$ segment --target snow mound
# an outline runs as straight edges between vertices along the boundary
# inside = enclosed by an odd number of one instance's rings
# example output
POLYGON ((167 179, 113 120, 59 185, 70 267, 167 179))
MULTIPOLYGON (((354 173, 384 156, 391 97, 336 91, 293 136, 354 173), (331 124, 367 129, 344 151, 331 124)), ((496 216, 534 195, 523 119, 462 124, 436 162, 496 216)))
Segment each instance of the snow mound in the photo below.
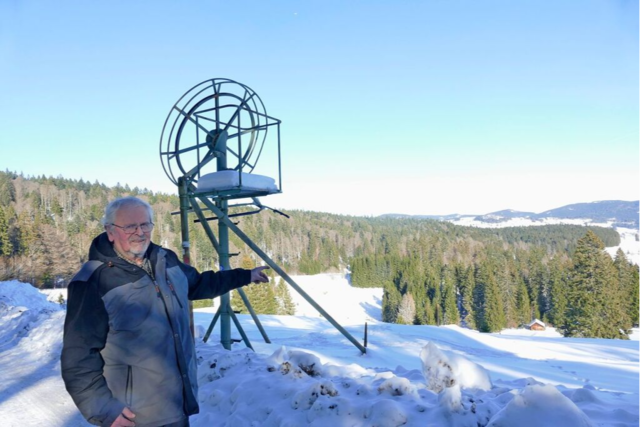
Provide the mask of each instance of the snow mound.
POLYGON ((48 301, 45 295, 41 293, 30 284, 14 280, 15 281, 0 282, 0 344, 2 344, 21 339, 28 336, 31 330, 54 313, 63 309, 59 305, 48 301))
POLYGON ((493 417, 487 427, 508 427, 512 426, 525 427, 554 426, 593 427, 595 426, 584 413, 568 398, 551 385, 533 385, 525 387, 523 391, 515 396, 500 412, 493 417))
POLYGON ((459 386, 463 388, 486 390, 490 390, 492 386, 489 374, 483 367, 454 352, 440 349, 433 343, 429 342, 423 348, 420 355, 422 361, 423 373, 427 383, 427 388, 437 393, 454 386, 459 386))
MULTIPOLYGON (((391 372, 378 372, 355 365, 338 366, 329 363, 323 364, 317 356, 309 352, 281 347, 269 356, 256 354, 246 349, 228 352, 219 345, 199 345, 198 349, 200 353, 198 371, 199 377, 201 412, 205 414, 215 413, 226 419, 225 425, 296 426, 300 425, 323 426, 329 425, 378 426, 398 426, 406 424, 408 417, 408 408, 416 408, 420 402, 420 386, 391 372)), ((191 418, 193 427, 204 426, 214 418, 204 415, 191 418)))
POLYGON ((38 311, 47 310, 56 311, 60 310, 60 306, 52 303, 47 300, 47 296, 42 293, 32 285, 15 280, 12 281, 0 282, 0 307, 19 307, 25 310, 31 310, 38 311))

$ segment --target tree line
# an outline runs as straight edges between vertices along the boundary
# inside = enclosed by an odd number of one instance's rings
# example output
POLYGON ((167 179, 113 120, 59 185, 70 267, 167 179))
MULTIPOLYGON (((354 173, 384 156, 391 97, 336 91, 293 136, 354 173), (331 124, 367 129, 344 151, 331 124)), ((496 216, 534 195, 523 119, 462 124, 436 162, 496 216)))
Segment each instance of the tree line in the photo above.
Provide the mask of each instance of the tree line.
MULTIPOLYGON (((569 309, 579 292, 571 291, 578 277, 577 261, 583 250, 586 228, 581 226, 559 225, 494 229, 480 229, 432 220, 359 217, 304 211, 289 211, 290 219, 265 210, 259 214, 234 218, 245 233, 287 271, 293 274, 312 274, 341 271, 350 267, 353 286, 384 287, 383 314, 385 321, 418 324, 460 324, 486 331, 525 324, 538 317, 557 326, 579 314, 569 309)), ((92 239, 103 231, 99 221, 107 203, 115 197, 134 195, 146 200, 153 206, 155 214, 152 241, 180 253, 179 197, 120 184, 110 187, 100 183, 54 177, 28 177, 8 171, 0 173, 0 280, 17 278, 39 287, 64 286, 86 259, 92 239)), ((629 290, 634 276, 637 289, 637 266, 632 266, 620 251, 612 266, 598 267, 600 271, 614 273, 627 315, 622 329, 626 330, 631 322, 637 322, 637 301, 634 314, 629 305, 633 295, 629 290)), ((202 227, 190 226, 191 262, 198 270, 217 269, 218 258, 202 227)), ((272 303, 258 304, 260 312, 290 313, 279 285, 274 285, 263 295, 250 296, 251 301, 277 301, 276 307, 272 303)), ((239 255, 231 258, 232 267, 255 265, 262 262, 231 232, 230 251, 239 255)), ((590 227, 588 231, 600 242, 594 245, 616 246, 621 240, 613 229, 590 227)), ((234 308, 244 310, 235 295, 234 308)), ((604 289, 605 282, 599 281, 597 289, 604 289)), ((604 255, 598 263, 606 263, 604 255)), ((275 276, 272 283, 281 283, 275 276)), ((593 312, 584 308, 580 313, 593 312)))
POLYGON ((555 326, 566 336, 616 338, 625 338, 629 329, 638 323, 638 266, 630 263, 623 252, 618 250, 614 260, 604 250, 605 245, 596 231, 582 227, 583 237, 577 240, 574 251, 551 250, 549 245, 524 245, 516 241, 509 243, 499 239, 479 241, 465 240, 452 240, 444 236, 417 237, 421 242, 414 245, 414 251, 410 257, 404 256, 392 245, 385 253, 355 257, 351 260, 352 282, 354 286, 369 287, 383 287, 383 320, 387 322, 436 325, 459 324, 485 332, 495 332, 507 327, 522 327, 537 318, 555 326))

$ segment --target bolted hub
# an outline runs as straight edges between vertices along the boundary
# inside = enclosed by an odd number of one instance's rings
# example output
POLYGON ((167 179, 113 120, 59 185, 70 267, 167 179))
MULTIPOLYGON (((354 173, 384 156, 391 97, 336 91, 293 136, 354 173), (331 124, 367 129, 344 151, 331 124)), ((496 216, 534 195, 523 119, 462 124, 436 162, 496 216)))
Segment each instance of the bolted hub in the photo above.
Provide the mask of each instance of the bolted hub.
POLYGON ((226 152, 228 133, 226 130, 212 130, 207 134, 206 141, 212 151, 217 151, 222 153, 226 152))

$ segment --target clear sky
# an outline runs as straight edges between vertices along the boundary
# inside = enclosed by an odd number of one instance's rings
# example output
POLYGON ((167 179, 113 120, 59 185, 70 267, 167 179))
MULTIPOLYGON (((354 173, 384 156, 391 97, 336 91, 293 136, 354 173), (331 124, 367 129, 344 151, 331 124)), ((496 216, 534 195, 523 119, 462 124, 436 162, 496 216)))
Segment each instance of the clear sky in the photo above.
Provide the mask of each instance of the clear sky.
POLYGON ((572 203, 611 199, 638 200, 640 191, 639 150, 638 1, 326 1, 45 1, 3 0, 0 4, 0 167, 30 175, 49 175, 176 192, 161 166, 158 150, 161 129, 170 108, 185 91, 204 80, 221 76, 242 82, 260 94, 269 114, 282 120, 284 194, 262 200, 272 206, 361 215, 395 212, 411 214, 483 213, 507 208, 538 212, 572 203))

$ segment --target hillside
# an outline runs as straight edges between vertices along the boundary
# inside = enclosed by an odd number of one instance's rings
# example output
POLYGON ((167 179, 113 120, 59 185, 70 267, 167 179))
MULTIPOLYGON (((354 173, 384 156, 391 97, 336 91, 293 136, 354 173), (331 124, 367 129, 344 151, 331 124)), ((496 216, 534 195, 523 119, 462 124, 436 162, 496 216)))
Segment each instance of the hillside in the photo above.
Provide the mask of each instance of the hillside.
MULTIPOLYGON (((177 196, 155 193, 127 185, 110 188, 103 184, 49 177, 24 177, 14 173, 0 172, 0 279, 17 278, 45 287, 64 284, 85 260, 91 240, 103 230, 99 222, 108 200, 125 195, 134 195, 149 201, 154 208, 156 226, 152 235, 153 242, 177 251, 181 242, 178 212, 179 202, 177 196)), ((442 249, 437 258, 450 259, 453 253, 463 254, 467 265, 473 257, 486 256, 486 248, 505 244, 522 249, 540 247, 549 252, 572 253, 577 241, 586 232, 583 227, 562 226, 494 231, 455 226, 444 222, 407 219, 356 217, 304 211, 289 211, 290 220, 268 210, 259 214, 240 218, 238 225, 290 273, 312 274, 329 271, 340 272, 353 258, 388 251, 391 246, 402 256, 410 256, 415 245, 431 245, 433 241, 442 249), (479 248, 485 253, 475 253, 479 248)), ((201 227, 191 227, 191 259, 198 269, 216 268, 218 258, 201 227)), ((609 248, 618 245, 620 240, 616 232, 607 228, 591 227, 609 248)), ((249 255, 258 261, 239 239, 231 235, 232 252, 249 255)), ((232 266, 240 266, 241 257, 231 258, 232 266)))
POLYGON ((633 228, 638 229, 640 225, 639 214, 640 214, 639 201, 627 201, 612 200, 586 203, 571 204, 539 213, 518 211, 511 209, 507 209, 480 215, 476 214, 423 215, 384 214, 380 217, 397 218, 432 219, 452 222, 457 224, 483 226, 482 224, 511 226, 516 225, 526 226, 535 225, 558 224, 567 219, 566 223, 587 225, 591 224, 615 227, 633 228))

